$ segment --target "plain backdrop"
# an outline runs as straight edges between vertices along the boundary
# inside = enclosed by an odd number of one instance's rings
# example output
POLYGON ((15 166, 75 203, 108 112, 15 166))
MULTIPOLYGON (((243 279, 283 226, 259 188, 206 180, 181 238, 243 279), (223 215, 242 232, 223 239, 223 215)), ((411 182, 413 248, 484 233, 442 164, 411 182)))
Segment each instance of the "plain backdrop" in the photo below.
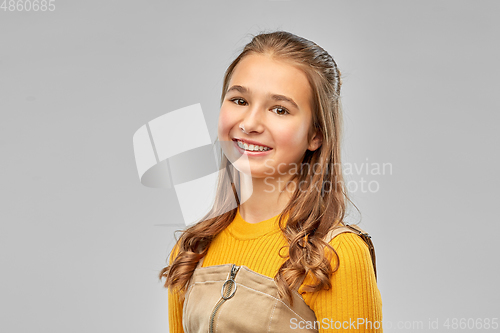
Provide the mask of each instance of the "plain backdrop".
MULTIPOLYGON (((222 80, 225 69, 254 33, 283 29, 317 42, 334 57, 343 75, 342 101, 345 121, 344 163, 390 163, 392 171, 381 175, 358 173, 347 177, 355 183, 372 182, 377 191, 352 191, 351 198, 362 214, 351 208, 349 217, 372 235, 377 255, 378 285, 382 295, 385 331, 430 332, 429 321, 439 321, 439 332, 452 318, 480 320, 499 317, 498 203, 499 175, 499 65, 500 1, 273 1, 54 1, 56 11, 0 11, 0 152, 1 160, 0 259, 0 332, 168 332, 167 293, 157 276, 174 242, 174 231, 184 226, 174 189, 151 189, 140 184, 132 144, 133 133, 145 123, 168 112, 201 102, 211 137, 215 140, 222 80)), ((478 331, 474 325, 461 331, 478 331)))

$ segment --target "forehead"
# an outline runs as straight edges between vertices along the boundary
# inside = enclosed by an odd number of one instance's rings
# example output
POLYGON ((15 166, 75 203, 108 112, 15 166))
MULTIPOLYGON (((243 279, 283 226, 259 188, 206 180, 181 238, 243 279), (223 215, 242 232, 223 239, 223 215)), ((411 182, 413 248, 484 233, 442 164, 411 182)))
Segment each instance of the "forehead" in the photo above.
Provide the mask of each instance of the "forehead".
POLYGON ((290 62, 273 58, 269 55, 257 54, 251 54, 242 58, 234 70, 228 86, 239 85, 247 87, 253 94, 257 95, 280 94, 292 98, 300 107, 304 108, 309 107, 312 95, 311 87, 305 73, 290 62))

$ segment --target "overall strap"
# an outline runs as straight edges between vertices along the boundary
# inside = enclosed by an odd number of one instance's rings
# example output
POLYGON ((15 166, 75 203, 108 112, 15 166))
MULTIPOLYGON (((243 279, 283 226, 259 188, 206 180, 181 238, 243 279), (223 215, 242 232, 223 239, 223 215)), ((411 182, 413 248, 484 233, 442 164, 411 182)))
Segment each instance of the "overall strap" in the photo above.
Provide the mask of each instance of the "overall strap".
MULTIPOLYGON (((363 230, 357 225, 347 225, 343 226, 338 226, 327 233, 324 238, 324 241, 328 243, 334 238, 340 234, 347 232, 354 233, 361 237, 361 238, 367 245, 369 250, 376 279, 377 279, 376 265, 376 261, 375 252, 373 244, 371 240, 371 236, 363 230)), ((305 279, 307 272, 301 279, 297 289, 298 290, 302 284, 305 279)))

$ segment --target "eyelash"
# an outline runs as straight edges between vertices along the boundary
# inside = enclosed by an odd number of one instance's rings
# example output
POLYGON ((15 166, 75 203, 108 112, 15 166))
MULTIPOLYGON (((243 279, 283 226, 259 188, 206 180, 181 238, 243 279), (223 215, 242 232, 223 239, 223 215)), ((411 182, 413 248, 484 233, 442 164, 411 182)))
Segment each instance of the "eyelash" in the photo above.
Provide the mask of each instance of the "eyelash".
MULTIPOLYGON (((280 116, 284 116, 290 114, 289 110, 286 108, 280 105, 276 105, 278 106, 274 106, 273 109, 278 108, 282 109, 287 113, 283 114, 279 114, 275 112, 273 112, 280 116)), ((230 101, 234 102, 238 100, 245 100, 242 98, 232 98, 234 99, 230 99, 230 101)), ((241 104, 235 103, 236 105, 240 105, 241 104)), ((247 103, 246 100, 245 103, 247 103)))

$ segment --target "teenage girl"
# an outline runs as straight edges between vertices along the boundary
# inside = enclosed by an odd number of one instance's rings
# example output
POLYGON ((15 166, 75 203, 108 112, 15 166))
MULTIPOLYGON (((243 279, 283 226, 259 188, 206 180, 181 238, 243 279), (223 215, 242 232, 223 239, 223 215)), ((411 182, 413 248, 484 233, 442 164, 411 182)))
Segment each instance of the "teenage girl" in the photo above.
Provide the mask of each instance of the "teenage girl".
POLYGON ((368 245, 357 233, 344 232, 331 239, 332 232, 343 225, 348 198, 343 180, 341 162, 341 142, 340 73, 332 57, 316 43, 284 31, 256 35, 228 68, 224 76, 217 136, 223 151, 221 165, 228 172, 221 172, 214 207, 201 221, 183 231, 169 258, 169 265, 161 270, 160 279, 166 277, 165 286, 168 290, 169 332, 382 332, 382 301, 376 282, 376 273, 368 245), (236 197, 236 207, 232 206, 236 197))

